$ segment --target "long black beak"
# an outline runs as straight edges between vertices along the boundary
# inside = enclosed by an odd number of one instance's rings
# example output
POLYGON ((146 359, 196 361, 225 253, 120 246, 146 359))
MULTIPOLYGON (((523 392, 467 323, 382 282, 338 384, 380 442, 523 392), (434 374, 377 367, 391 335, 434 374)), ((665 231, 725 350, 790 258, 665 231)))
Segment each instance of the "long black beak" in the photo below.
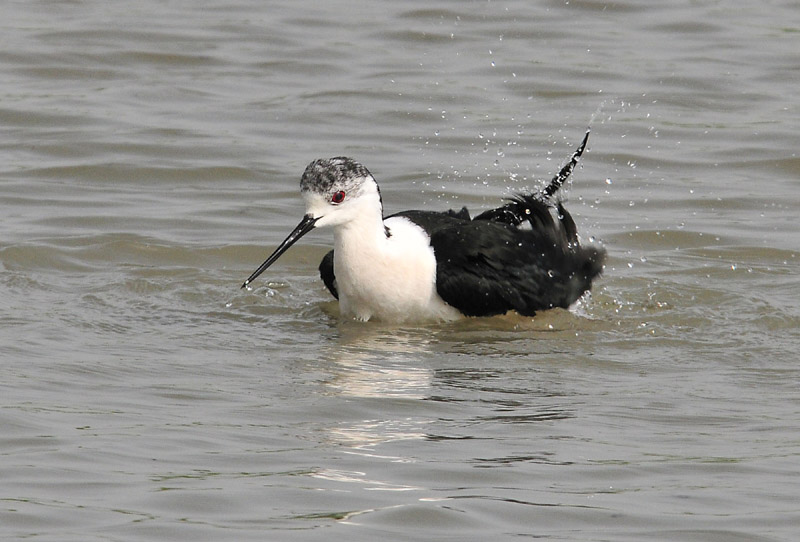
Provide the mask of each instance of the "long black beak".
POLYGON ((277 260, 281 255, 303 236, 314 228, 316 223, 321 217, 316 218, 308 213, 295 228, 267 259, 252 273, 248 279, 244 281, 242 288, 246 287, 277 260))

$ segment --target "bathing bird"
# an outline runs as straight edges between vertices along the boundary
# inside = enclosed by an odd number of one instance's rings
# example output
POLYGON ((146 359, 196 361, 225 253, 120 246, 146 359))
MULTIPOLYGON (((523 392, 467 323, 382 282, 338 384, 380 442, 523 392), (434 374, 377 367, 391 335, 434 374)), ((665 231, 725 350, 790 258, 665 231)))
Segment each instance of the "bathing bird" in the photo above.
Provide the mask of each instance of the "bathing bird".
POLYGON ((335 247, 325 255, 319 267, 321 279, 338 302, 341 315, 363 321, 376 320, 389 322, 444 321, 460 318, 499 315, 513 310, 526 317, 554 307, 568 308, 586 293, 603 270, 604 248, 581 245, 575 223, 558 194, 581 157, 589 138, 589 130, 566 164, 541 191, 517 193, 500 206, 471 217, 465 206, 459 211, 408 210, 384 217, 380 189, 373 175, 361 163, 346 157, 315 160, 308 165, 299 181, 306 212, 299 224, 241 286, 247 287, 299 239, 314 228, 332 227, 335 247))

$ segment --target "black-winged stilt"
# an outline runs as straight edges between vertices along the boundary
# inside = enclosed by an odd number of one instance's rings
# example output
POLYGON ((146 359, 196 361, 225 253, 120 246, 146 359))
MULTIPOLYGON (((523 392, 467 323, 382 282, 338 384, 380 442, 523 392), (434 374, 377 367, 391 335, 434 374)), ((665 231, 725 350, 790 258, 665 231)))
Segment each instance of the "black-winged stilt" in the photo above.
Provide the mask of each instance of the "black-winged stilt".
POLYGON ((589 136, 589 131, 568 162, 540 193, 517 194, 505 204, 471 218, 467 210, 439 212, 418 210, 404 211, 385 218, 378 183, 364 166, 347 157, 315 160, 308 165, 300 181, 301 193, 306 205, 306 214, 298 225, 257 270, 241 286, 246 287, 300 238, 315 227, 333 227, 334 247, 323 259, 319 267, 322 280, 339 303, 341 314, 361 320, 375 319, 393 322, 428 320, 451 320, 463 316, 489 316, 514 311, 531 317, 537 311, 557 307, 567 308, 592 287, 592 282, 602 271, 605 252, 602 248, 580 245, 574 221, 555 195, 574 168, 585 148, 589 136))

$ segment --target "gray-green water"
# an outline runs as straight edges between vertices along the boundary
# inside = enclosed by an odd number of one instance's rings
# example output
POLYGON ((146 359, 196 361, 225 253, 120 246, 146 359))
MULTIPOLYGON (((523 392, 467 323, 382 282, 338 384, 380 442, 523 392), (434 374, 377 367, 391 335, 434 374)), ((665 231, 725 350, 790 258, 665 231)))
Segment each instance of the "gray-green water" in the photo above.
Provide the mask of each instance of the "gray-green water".
POLYGON ((800 520, 800 370, 800 275, 798 271, 800 26, 793 2, 432 2, 142 2, 4 2, 0 14, 0 538, 49 541, 220 540, 621 540, 794 541, 800 520), (313 158, 346 154, 363 162, 380 181, 387 213, 410 208, 485 207, 554 174, 591 123, 593 135, 568 196, 581 233, 606 245, 609 263, 592 296, 574 311, 468 320, 448 325, 394 327, 341 321, 315 270, 331 242, 330 232, 315 233, 296 246, 248 292, 238 286, 295 224, 303 211, 296 182, 313 158))

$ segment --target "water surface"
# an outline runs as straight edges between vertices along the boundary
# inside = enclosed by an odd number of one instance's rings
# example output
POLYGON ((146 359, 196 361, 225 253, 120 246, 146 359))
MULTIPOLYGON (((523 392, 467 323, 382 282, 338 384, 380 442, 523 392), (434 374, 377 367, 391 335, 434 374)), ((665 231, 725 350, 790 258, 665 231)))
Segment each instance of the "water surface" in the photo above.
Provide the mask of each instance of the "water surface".
POLYGON ((0 537, 9 540, 460 540, 794 540, 797 526, 800 310, 797 237, 800 109, 796 96, 800 35, 793 3, 581 1, 455 3, 449 2, 142 2, 130 4, 95 2, 5 2, 0 9, 0 214, 0 537), (316 265, 331 243, 330 232, 312 233, 247 291, 238 286, 300 219, 299 174, 313 158, 346 154, 364 162, 380 182, 387 213, 412 208, 488 208, 516 190, 536 188, 560 168, 591 124, 591 142, 566 196, 583 238, 607 247, 607 270, 592 294, 572 310, 405 327, 343 321, 316 274, 316 265))

